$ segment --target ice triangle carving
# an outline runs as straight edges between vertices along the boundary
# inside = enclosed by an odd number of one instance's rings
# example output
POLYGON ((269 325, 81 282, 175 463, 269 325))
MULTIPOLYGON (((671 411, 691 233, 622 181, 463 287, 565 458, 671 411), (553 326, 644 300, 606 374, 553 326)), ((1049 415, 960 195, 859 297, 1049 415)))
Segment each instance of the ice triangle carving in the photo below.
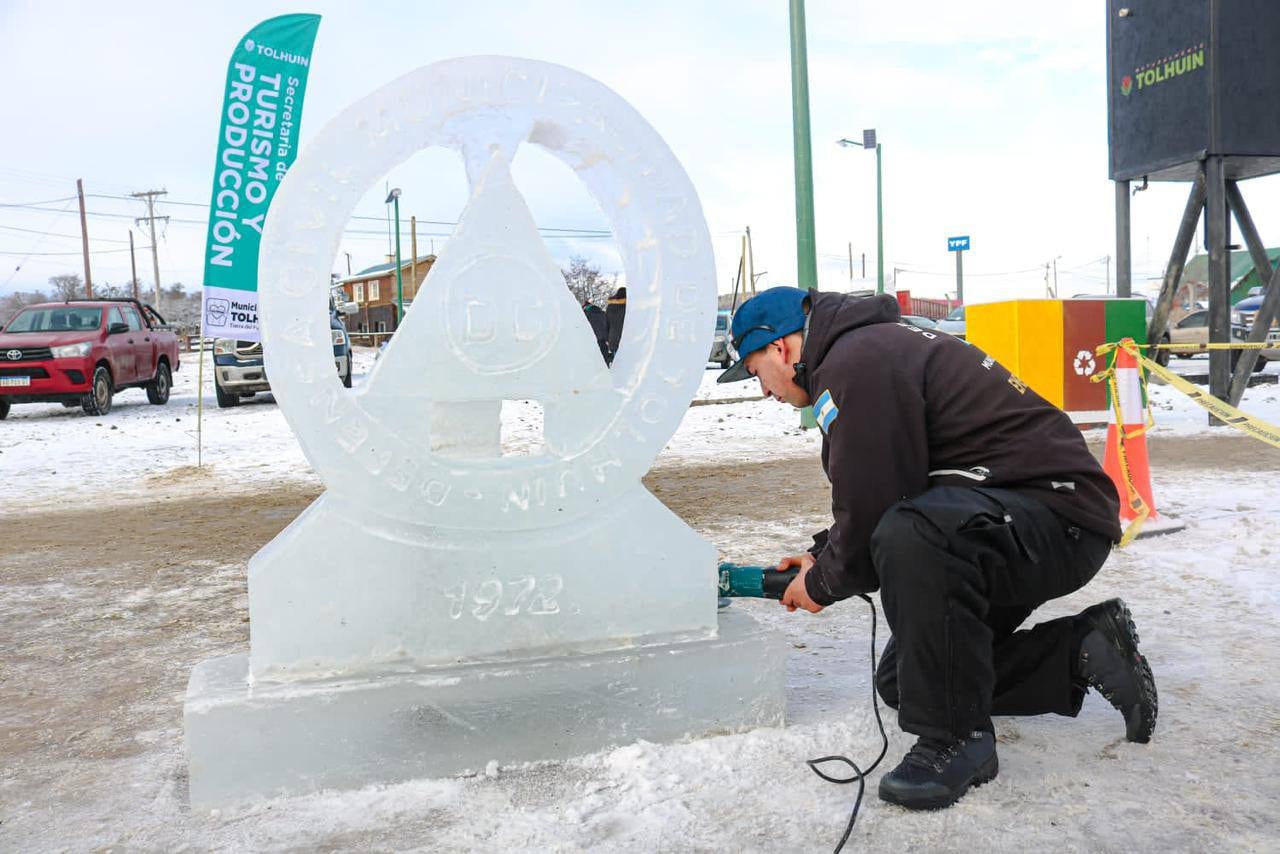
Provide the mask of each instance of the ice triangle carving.
POLYGON ((502 400, 537 400, 544 406, 547 449, 562 455, 585 443, 584 426, 601 420, 566 416, 616 404, 608 372, 586 320, 544 244, 525 201, 514 184, 504 155, 496 148, 455 229, 403 322, 369 377, 363 397, 366 409, 421 425, 434 445, 455 444, 442 435, 454 431, 457 441, 478 446, 478 456, 492 456, 498 408, 502 400))

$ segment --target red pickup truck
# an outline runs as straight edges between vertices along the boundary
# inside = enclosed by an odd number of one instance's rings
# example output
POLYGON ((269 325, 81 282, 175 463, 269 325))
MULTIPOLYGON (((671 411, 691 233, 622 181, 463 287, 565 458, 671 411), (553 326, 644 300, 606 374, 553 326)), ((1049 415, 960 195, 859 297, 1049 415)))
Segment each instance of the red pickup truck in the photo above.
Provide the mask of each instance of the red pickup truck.
POLYGON ((179 340, 153 308, 131 299, 100 299, 37 304, 22 308, 0 332, 0 420, 5 419, 14 403, 60 402, 67 407, 81 406, 90 416, 109 413, 114 393, 125 388, 144 388, 151 404, 162 405, 169 400, 173 371, 179 370, 179 340))

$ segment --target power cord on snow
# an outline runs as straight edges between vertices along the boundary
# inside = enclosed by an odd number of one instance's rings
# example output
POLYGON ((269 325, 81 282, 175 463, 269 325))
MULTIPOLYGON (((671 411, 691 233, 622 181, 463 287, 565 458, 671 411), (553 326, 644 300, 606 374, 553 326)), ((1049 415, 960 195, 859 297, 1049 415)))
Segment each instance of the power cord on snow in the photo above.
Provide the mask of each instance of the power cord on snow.
POLYGON ((849 758, 839 755, 834 755, 808 760, 807 765, 822 779, 832 783, 841 784, 857 783, 859 787, 857 795, 848 823, 840 840, 835 849, 835 854, 840 854, 852 831, 856 821, 865 791, 866 777, 876 769, 887 753, 888 742, 879 708, 877 691, 875 683, 876 662, 876 609, 871 599, 866 594, 857 594, 870 606, 872 619, 871 638, 871 690, 875 717, 882 740, 882 750, 872 764, 864 771, 849 758), (853 775, 846 778, 833 777, 823 772, 818 766, 828 762, 843 762, 853 769, 853 775))

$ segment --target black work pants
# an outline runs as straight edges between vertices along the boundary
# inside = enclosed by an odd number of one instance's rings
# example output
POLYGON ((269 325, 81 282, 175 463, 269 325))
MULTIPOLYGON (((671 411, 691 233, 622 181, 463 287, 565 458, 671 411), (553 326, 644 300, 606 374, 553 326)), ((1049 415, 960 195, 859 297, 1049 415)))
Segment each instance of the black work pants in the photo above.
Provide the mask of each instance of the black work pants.
POLYGON ((948 739, 991 726, 990 715, 1078 714, 1085 690, 1071 675, 1081 629, 1075 617, 1059 618, 1019 632, 1014 630, 1042 603, 1075 591, 1087 583, 1102 565, 1112 547, 1108 537, 1076 527, 1035 499, 1009 490, 942 486, 895 505, 885 513, 874 532, 870 547, 880 581, 884 613, 892 633, 877 669, 875 686, 886 703, 898 710, 901 729, 917 735, 948 739))

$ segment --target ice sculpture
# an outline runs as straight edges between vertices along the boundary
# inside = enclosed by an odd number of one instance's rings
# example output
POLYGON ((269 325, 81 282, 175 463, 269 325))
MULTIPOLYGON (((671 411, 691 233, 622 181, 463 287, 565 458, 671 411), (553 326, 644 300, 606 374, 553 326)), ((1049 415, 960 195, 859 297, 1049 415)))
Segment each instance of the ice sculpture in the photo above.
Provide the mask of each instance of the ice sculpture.
POLYGON ((659 739, 782 721, 782 643, 741 613, 716 620, 716 551, 644 489, 639 481, 679 422, 703 372, 715 315, 715 270, 707 231, 693 186, 658 134, 605 86, 560 66, 510 58, 476 57, 434 64, 401 78, 340 114, 307 148, 283 180, 264 231, 259 291, 262 335, 275 397, 327 492, 249 562, 250 654, 205 661, 191 675, 185 717, 193 804, 452 772, 499 761, 553 758, 638 738, 659 739), (345 225, 368 186, 428 145, 453 148, 463 156, 473 193, 457 227, 384 355, 361 388, 346 391, 333 372, 324 286, 345 225), (609 218, 624 262, 629 301, 624 336, 611 370, 605 368, 586 321, 545 247, 508 167, 523 143, 539 145, 570 166, 609 218), (545 412, 544 443, 535 455, 502 456, 499 411, 504 400, 537 400, 545 412))

